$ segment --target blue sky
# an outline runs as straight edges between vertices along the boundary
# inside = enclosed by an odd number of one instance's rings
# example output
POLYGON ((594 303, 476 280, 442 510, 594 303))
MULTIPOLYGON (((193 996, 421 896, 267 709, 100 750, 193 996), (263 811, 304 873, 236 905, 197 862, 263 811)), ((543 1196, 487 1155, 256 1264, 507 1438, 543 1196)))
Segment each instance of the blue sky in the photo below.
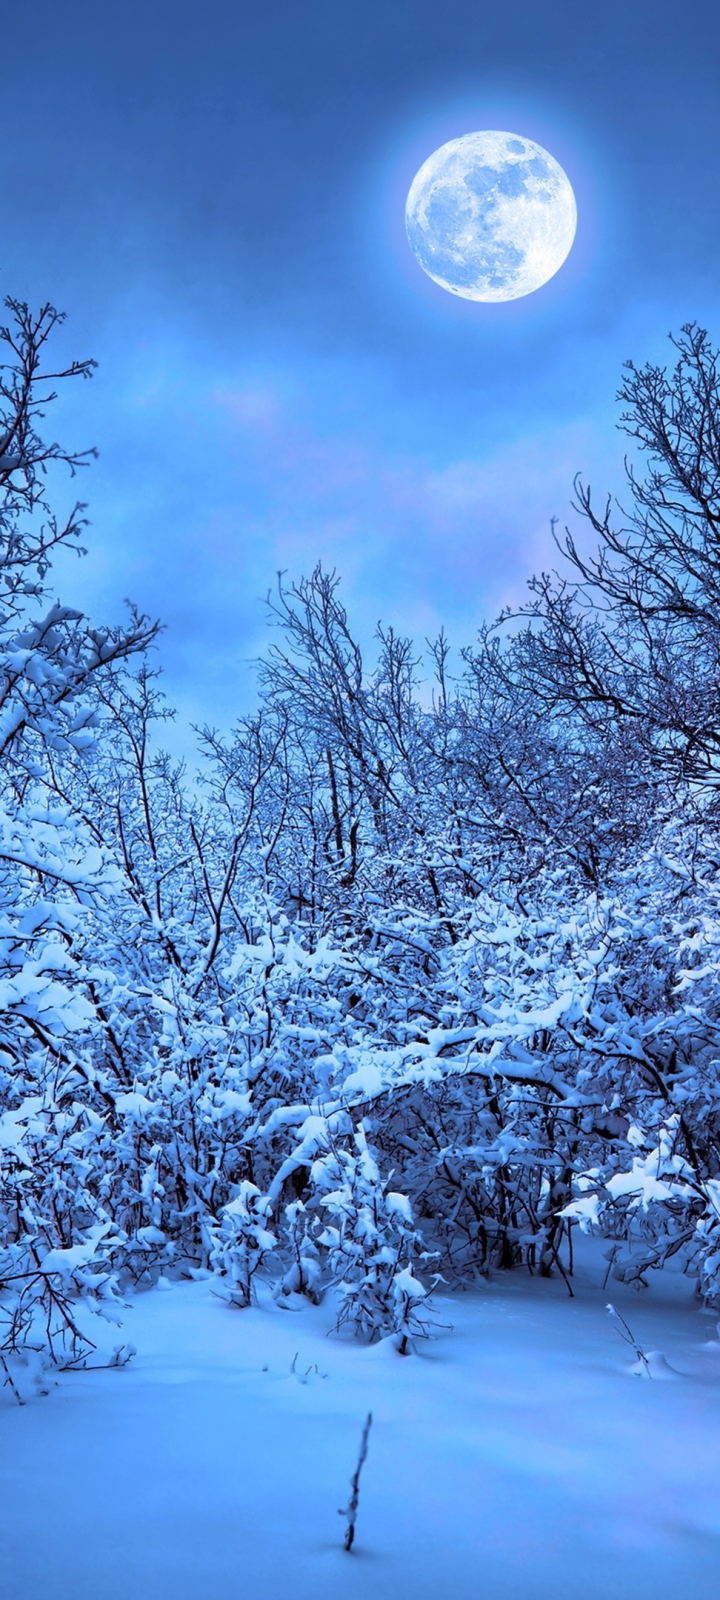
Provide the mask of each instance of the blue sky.
POLYGON ((263 596, 281 567, 297 578, 318 560, 341 571, 347 603, 365 640, 380 617, 422 637, 444 624, 457 644, 470 641, 480 619, 520 594, 531 569, 550 562, 549 518, 568 516, 572 475, 579 469, 601 488, 618 486, 623 448, 613 400, 623 359, 665 358, 667 332, 694 317, 720 341, 720 14, 713 0, 573 0, 262 0, 27 0, 3 7, 0 76, 0 290, 34 301, 49 298, 67 310, 66 352, 98 357, 99 374, 65 401, 56 428, 80 445, 96 443, 101 458, 83 483, 93 522, 88 560, 59 573, 63 595, 109 618, 129 595, 168 624, 162 648, 168 691, 185 719, 226 723, 252 696, 251 662, 264 640, 263 596), (403 233, 404 195, 419 164, 443 141, 487 126, 535 138, 563 164, 577 193, 577 243, 560 273, 534 296, 497 306, 460 301, 433 284, 416 266, 403 233))

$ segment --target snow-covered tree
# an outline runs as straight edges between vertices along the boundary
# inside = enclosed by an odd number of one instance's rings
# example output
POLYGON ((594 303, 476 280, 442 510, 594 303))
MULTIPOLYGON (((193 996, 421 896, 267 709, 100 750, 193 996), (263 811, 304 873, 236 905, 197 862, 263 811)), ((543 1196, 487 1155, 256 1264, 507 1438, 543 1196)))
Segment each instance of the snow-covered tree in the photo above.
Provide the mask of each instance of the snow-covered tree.
MULTIPOLYGON (((601 543, 592 559, 568 535, 563 573, 534 580, 527 609, 484 630, 454 669, 444 635, 421 663, 410 643, 383 627, 369 668, 354 638, 335 575, 317 571, 273 599, 274 641, 260 672, 259 708, 226 739, 206 729, 196 775, 161 752, 166 707, 146 654, 155 629, 133 614, 126 628, 97 630, 52 595, 52 549, 80 545, 82 508, 56 523, 46 500, 45 468, 84 461, 41 442, 38 417, 49 397, 39 362, 58 316, 11 305, 0 409, 0 738, 0 1299, 3 1355, 41 1340, 60 1359, 83 1359, 82 1304, 115 1318, 125 1285, 209 1267, 232 1305, 248 1306, 259 1277, 271 1280, 279 1305, 338 1293, 340 1325, 408 1347, 428 1329, 427 1270, 453 1281, 517 1265, 572 1281, 572 1230, 580 1224, 608 1234, 614 1273, 633 1280, 679 1251, 707 1298, 720 1300, 719 882, 715 683, 718 652, 718 371, 706 334, 685 329, 675 372, 627 369, 624 426, 650 457, 629 474, 630 509, 618 529, 580 487, 578 504, 601 543)), ((82 362, 57 377, 90 374, 82 362)))
POLYGON ((77 503, 63 520, 54 515, 47 496, 51 470, 56 463, 75 473, 87 458, 42 439, 40 427, 56 381, 91 376, 93 362, 74 362, 58 371, 45 361, 47 343, 62 319, 49 305, 34 316, 24 304, 7 300, 8 323, 0 332, 0 487, 0 1129, 0 1348, 6 1353, 40 1337, 55 1354, 60 1344, 76 1355, 82 1343, 71 1308, 70 1289, 97 1305, 111 1294, 112 1223, 104 1213, 81 1150, 87 1131, 100 1114, 84 1101, 88 1083, 83 1041, 95 1015, 75 952, 79 931, 105 902, 108 880, 103 856, 75 808, 56 793, 52 764, 60 754, 78 761, 94 744, 99 718, 98 683, 150 644, 156 629, 133 613, 127 626, 97 629, 51 594, 48 575, 55 550, 80 549, 84 507, 77 503))

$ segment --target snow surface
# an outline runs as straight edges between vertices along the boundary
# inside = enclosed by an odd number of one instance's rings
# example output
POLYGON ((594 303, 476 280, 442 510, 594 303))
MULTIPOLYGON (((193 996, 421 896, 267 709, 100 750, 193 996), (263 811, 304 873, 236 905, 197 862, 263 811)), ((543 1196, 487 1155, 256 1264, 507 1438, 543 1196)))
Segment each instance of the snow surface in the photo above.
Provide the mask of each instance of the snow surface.
POLYGON ((213 1296, 207 1280, 138 1295, 122 1331, 138 1345, 138 1354, 126 1369, 64 1375, 48 1396, 20 1407, 2 1390, 0 1489, 2 1600, 349 1600, 571 1600, 647 1600, 671 1592, 681 1600, 717 1600, 720 1586, 720 1346, 715 1323, 690 1300, 686 1280, 667 1274, 643 1297, 616 1285, 603 1294, 597 1269, 587 1268, 570 1301, 562 1284, 501 1275, 489 1286, 439 1299, 436 1313, 455 1328, 405 1360, 386 1343, 369 1348, 325 1336, 333 1318, 329 1305, 281 1310, 268 1298, 257 1308, 234 1312, 213 1296), (367 1409, 375 1415, 361 1487, 356 1552, 343 1553, 341 1518, 367 1409), (652 1380, 633 1376, 634 1356, 622 1343, 604 1309, 609 1293, 651 1359, 652 1380))

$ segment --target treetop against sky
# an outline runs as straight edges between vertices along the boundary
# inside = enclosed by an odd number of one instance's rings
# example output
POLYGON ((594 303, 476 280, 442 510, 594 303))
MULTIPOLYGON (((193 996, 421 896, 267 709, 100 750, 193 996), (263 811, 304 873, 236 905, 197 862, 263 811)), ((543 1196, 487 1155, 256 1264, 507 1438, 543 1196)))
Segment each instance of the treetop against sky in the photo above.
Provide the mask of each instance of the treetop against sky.
POLYGON ((91 555, 71 583, 90 609, 115 614, 124 594, 169 623, 163 647, 171 694, 188 714, 226 719, 252 694, 248 664, 263 638, 262 597, 280 567, 297 577, 320 561, 341 571, 360 626, 369 635, 379 615, 423 636, 443 621, 463 640, 550 555, 549 518, 567 516, 571 478, 578 469, 604 488, 620 481, 613 396, 623 358, 659 358, 667 330, 694 316, 712 331, 716 320, 719 19, 707 0, 581 6, 382 0, 362 5, 274 0, 260 8, 220 1, 29 2, 4 18, 1 88, 0 289, 68 308, 68 348, 99 358, 96 381, 64 401, 66 434, 101 451, 86 490, 92 509, 91 555), (409 252, 403 226, 404 195, 417 168, 441 142, 482 127, 508 128, 537 141, 564 166, 578 198, 578 234, 564 269, 534 296, 499 306, 456 301, 424 277, 409 252))

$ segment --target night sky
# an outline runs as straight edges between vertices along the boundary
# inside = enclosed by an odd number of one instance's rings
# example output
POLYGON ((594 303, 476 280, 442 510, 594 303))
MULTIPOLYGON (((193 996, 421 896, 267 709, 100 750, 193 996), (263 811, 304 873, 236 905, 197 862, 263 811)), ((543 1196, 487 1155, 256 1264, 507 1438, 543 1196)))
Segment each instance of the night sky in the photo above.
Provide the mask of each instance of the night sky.
POLYGON ((186 720, 225 722, 252 697, 250 662, 266 636, 262 600, 279 567, 297 579, 319 560, 343 574, 343 592, 365 640, 379 617, 422 638, 444 624, 457 645, 470 641, 480 620, 520 594, 528 573, 551 560, 550 517, 568 518, 572 476, 579 470, 601 489, 620 486, 623 449, 614 399, 623 360, 667 359, 666 333, 695 318, 720 342, 720 11, 713 0, 574 0, 351 0, 24 0, 0 7, 0 292, 65 308, 64 354, 97 357, 99 372, 58 406, 54 431, 78 446, 97 444, 101 459, 81 483, 93 522, 88 560, 58 573, 62 598, 87 606, 98 620, 118 615, 126 594, 168 623, 162 646, 168 693, 186 720), (537 140, 562 163, 577 193, 579 233, 568 261, 548 286, 516 302, 488 306, 451 297, 421 273, 404 239, 403 208, 408 185, 423 160, 443 141, 482 127, 506 129, 537 140))

